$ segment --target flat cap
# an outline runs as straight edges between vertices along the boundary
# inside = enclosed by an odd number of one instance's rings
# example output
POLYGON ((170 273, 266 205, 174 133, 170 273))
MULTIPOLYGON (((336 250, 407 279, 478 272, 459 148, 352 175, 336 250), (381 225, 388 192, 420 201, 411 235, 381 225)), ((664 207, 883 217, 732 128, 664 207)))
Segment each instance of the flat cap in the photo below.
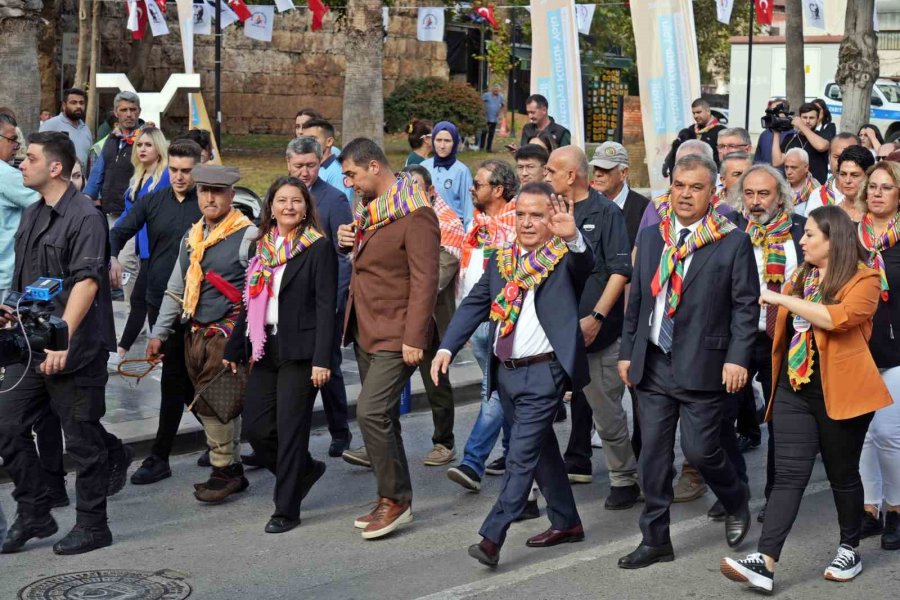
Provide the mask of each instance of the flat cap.
POLYGON ((589 164, 592 166, 608 170, 620 165, 625 166, 629 165, 628 153, 624 146, 615 142, 604 142, 595 149, 592 159, 589 164))
POLYGON ((230 167, 209 165, 196 165, 193 170, 193 178, 195 183, 206 187, 227 188, 232 186, 240 180, 240 172, 238 168, 234 167, 230 167))

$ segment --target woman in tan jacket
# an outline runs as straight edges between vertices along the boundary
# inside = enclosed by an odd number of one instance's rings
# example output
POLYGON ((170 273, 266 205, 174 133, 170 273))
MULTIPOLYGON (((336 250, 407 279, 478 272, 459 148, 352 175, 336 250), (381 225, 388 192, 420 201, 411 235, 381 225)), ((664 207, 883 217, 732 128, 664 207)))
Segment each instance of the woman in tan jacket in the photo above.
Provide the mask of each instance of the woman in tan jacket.
POLYGON ((810 212, 801 244, 805 258, 782 294, 763 290, 760 303, 778 307, 778 318, 773 344, 773 379, 776 383, 767 412, 775 431, 775 479, 757 552, 739 560, 722 558, 720 569, 728 579, 748 584, 752 588, 771 592, 773 585, 775 564, 798 512, 802 496, 811 475, 817 454, 821 452, 837 509, 841 542, 834 559, 824 572, 826 580, 851 581, 863 568, 857 549, 863 517, 864 494, 859 472, 859 460, 867 430, 875 411, 893 403, 869 350, 868 342, 880 296, 880 275, 862 263, 869 257, 858 240, 856 226, 840 207, 824 206, 810 212))

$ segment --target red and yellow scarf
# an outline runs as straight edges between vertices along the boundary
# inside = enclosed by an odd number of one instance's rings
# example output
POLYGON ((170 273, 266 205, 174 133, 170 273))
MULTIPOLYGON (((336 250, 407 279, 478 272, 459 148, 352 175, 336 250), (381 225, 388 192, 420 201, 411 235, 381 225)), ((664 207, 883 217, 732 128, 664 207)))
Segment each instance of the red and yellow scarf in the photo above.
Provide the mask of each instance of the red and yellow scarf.
POLYGON ((667 282, 671 282, 672 293, 669 299, 667 310, 668 316, 674 316, 680 302, 683 283, 684 259, 703 246, 714 243, 735 229, 734 224, 719 215, 711 204, 693 235, 687 237, 681 246, 676 247, 678 233, 676 230, 675 217, 671 208, 666 214, 659 226, 661 235, 666 245, 657 270, 651 282, 651 290, 654 297, 664 290, 667 282))
POLYGON ((500 336, 506 336, 513 332, 523 304, 525 291, 537 288, 544 279, 549 276, 559 262, 568 251, 568 246, 560 237, 554 237, 538 248, 521 256, 518 244, 509 244, 497 250, 496 259, 500 276, 506 283, 492 303, 489 319, 499 322, 500 336))
POLYGON ((461 270, 465 270, 470 262, 472 251, 476 249, 482 249, 485 257, 492 251, 505 245, 514 242, 516 235, 515 199, 505 205, 502 211, 493 217, 476 209, 473 216, 471 228, 465 236, 462 247, 461 270))
POLYGON ((790 216, 783 212, 778 218, 771 221, 764 226, 748 218, 748 223, 746 231, 750 236, 753 245, 762 249, 763 261, 763 278, 764 282, 785 283, 786 262, 785 243, 789 241, 791 237, 790 233, 792 224, 790 216))
POLYGON ((889 285, 887 280, 884 260, 882 256, 883 251, 892 247, 900 240, 900 214, 895 215, 889 222, 883 234, 876 234, 871 213, 866 213, 859 225, 859 238, 870 254, 869 266, 878 271, 881 284, 881 296, 884 301, 888 301, 889 293, 889 285))
MULTIPOLYGON (((797 206, 805 202, 807 202, 817 186, 817 183, 811 174, 807 174, 806 178, 799 191, 795 192, 794 205, 797 206)), ((823 202, 824 204, 824 197, 823 202)))
POLYGON ((708 132, 720 124, 717 118, 713 117, 704 127, 698 128, 695 124, 694 128, 694 132, 697 139, 701 139, 702 135, 708 132))
POLYGON ((465 236, 465 231, 462 220, 452 208, 437 194, 433 200, 433 207, 438 218, 441 240, 441 247, 459 259, 461 255, 465 236))
POLYGON ((416 183, 414 179, 404 174, 398 178, 390 189, 364 206, 358 205, 355 222, 361 237, 363 232, 379 229, 421 208, 432 207, 424 190, 416 183))
POLYGON ((820 187, 820 195, 823 206, 834 205, 837 203, 835 187, 836 184, 834 176, 829 176, 825 184, 820 187))

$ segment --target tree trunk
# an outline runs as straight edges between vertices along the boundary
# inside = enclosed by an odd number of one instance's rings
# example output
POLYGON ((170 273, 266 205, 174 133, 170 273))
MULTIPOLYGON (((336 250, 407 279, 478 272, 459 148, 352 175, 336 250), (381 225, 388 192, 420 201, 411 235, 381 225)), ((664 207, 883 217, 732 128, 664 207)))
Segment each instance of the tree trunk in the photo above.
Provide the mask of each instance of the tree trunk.
POLYGON ((99 18, 101 10, 100 0, 92 0, 91 26, 90 31, 91 36, 90 47, 90 74, 86 112, 86 124, 91 131, 96 133, 98 123, 99 101, 96 83, 96 76, 98 72, 100 55, 100 41, 99 18))
POLYGON ((0 76, 5 83, 0 88, 0 106, 10 107, 16 115, 20 127, 25 134, 37 130, 41 96, 41 78, 38 65, 38 32, 40 13, 42 6, 41 0, 0 0, 0 76))
POLYGON ((802 0, 787 0, 786 5, 787 20, 785 41, 786 49, 786 87, 787 97, 795 112, 805 100, 805 72, 802 0))
POLYGON ((154 39, 148 27, 142 39, 132 41, 131 52, 129 63, 131 66, 127 72, 127 75, 135 90, 143 91, 146 77, 146 69, 152 48, 154 39))
POLYGON ((869 121, 871 96, 872 87, 878 76, 880 67, 877 51, 877 40, 873 28, 874 0, 856 0, 847 3, 845 22, 845 35, 839 48, 839 61, 835 79, 841 85, 842 97, 841 131, 856 133, 861 125, 869 121))
POLYGON ((60 10, 60 0, 45 0, 40 20, 38 39, 38 59, 41 81, 41 110, 48 110, 54 115, 59 107, 61 94, 60 85, 60 45, 61 41, 59 16, 60 10))
POLYGON ((345 48, 345 69, 342 124, 342 146, 357 137, 370 138, 379 145, 383 144, 384 109, 383 100, 383 37, 380 33, 382 26, 382 2, 378 0, 348 0, 346 24, 344 30, 346 38, 345 48))
POLYGON ((90 31, 91 0, 79 0, 78 9, 78 46, 76 62, 76 70, 73 85, 83 89, 87 87, 88 82, 90 31))

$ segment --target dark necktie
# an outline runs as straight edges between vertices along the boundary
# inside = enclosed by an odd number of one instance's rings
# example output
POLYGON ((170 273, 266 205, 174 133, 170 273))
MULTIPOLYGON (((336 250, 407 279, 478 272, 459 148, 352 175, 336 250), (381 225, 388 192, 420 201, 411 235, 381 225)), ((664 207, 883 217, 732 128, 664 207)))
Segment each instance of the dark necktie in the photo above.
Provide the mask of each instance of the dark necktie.
MULTIPOLYGON (((668 353, 671 351, 674 329, 674 318, 669 315, 669 304, 672 294, 671 275, 667 289, 658 341, 658 345, 663 352, 668 353)), ((676 249, 682 246, 686 238, 690 234, 690 230, 686 228, 682 228, 679 232, 679 237, 676 245, 676 249)))
MULTIPOLYGON (((498 359, 502 362, 512 359, 514 339, 517 331, 517 327, 514 327, 512 331, 507 336, 499 336, 496 343, 495 353, 498 359)), ((522 290, 522 302, 524 307, 524 301, 528 290, 522 290)), ((521 312, 519 316, 521 317, 521 312)))

